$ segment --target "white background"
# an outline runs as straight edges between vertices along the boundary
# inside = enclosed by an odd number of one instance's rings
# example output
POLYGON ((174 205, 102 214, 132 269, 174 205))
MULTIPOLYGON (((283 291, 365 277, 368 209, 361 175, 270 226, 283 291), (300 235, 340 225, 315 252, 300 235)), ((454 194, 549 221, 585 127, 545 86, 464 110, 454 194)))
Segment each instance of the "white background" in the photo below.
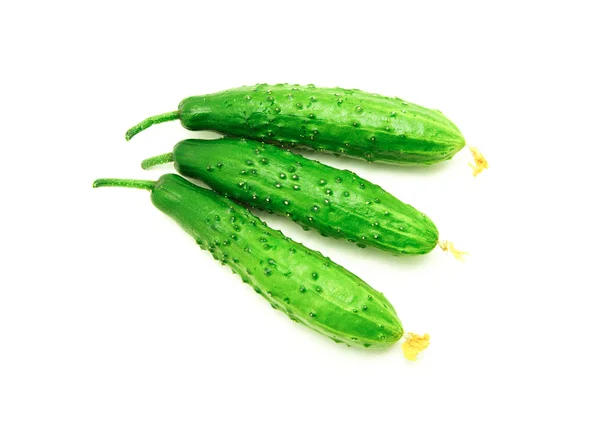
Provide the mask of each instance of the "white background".
POLYGON ((1 154, 0 423, 11 423, 395 422, 418 423, 545 422, 598 423, 599 366, 598 329, 598 191, 599 115, 598 17, 590 2, 377 2, 209 2, 188 2, 4 2, 0 9, 0 148, 1 154), (267 223, 308 246, 321 251, 383 291, 396 308, 407 331, 431 334, 431 345, 414 364, 404 359, 399 345, 382 352, 346 348, 290 321, 199 248, 176 224, 152 206, 147 191, 90 188, 97 177, 154 178, 173 169, 168 166, 145 172, 138 165, 145 157, 169 151, 176 142, 192 135, 175 122, 153 127, 126 144, 124 130, 149 115, 174 110, 181 98, 259 82, 285 82, 354 88, 394 96, 443 111, 487 157, 491 169, 473 179, 466 149, 449 162, 425 169, 384 166, 309 154, 330 165, 351 169, 427 213, 439 226, 441 237, 472 253, 463 264, 437 250, 423 258, 396 258, 308 233, 283 219, 267 215, 267 223))

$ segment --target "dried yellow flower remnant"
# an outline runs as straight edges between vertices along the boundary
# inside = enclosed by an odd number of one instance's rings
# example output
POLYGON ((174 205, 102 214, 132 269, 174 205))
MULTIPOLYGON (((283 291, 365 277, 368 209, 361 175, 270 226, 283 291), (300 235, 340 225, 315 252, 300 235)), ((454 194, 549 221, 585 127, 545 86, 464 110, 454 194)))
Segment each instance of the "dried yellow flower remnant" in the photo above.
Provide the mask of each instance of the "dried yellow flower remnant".
POLYGON ((485 169, 488 169, 488 162, 480 151, 476 148, 472 146, 468 146, 468 147, 472 154, 476 164, 469 164, 473 170, 473 176, 475 177, 485 169))
POLYGON ((430 336, 426 332, 423 336, 413 333, 407 333, 405 336, 405 340, 402 345, 403 352, 405 357, 409 360, 416 361, 418 352, 419 353, 428 347, 430 343, 430 336))
POLYGON ((440 241, 438 243, 440 247, 443 251, 450 252, 457 260, 464 261, 464 256, 469 252, 461 251, 455 248, 452 242, 446 241, 440 241))

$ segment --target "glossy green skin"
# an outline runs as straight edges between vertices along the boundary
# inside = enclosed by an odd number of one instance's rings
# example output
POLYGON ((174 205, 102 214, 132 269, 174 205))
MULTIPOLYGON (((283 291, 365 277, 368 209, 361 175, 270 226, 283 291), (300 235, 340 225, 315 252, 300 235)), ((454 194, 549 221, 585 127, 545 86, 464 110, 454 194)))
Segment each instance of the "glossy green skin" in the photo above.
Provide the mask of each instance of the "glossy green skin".
POLYGON ((404 331, 393 307, 381 293, 375 290, 358 277, 319 253, 309 249, 285 236, 279 231, 272 229, 242 206, 209 190, 197 186, 174 174, 167 174, 160 178, 152 191, 152 201, 156 207, 172 218, 193 237, 202 248, 209 250, 216 259, 227 265, 257 292, 267 299, 274 308, 283 311, 293 320, 301 323, 337 341, 356 346, 373 347, 387 347, 400 339, 404 331))
POLYGON ((264 141, 287 147, 297 147, 388 163, 428 165, 449 159, 465 146, 464 138, 456 126, 439 111, 426 108, 394 98, 353 90, 284 84, 272 85, 261 84, 254 86, 246 86, 203 96, 196 96, 185 99, 179 104, 179 117, 183 126, 191 130, 213 130, 224 134, 264 141))
POLYGON ((436 246, 438 239, 438 230, 428 217, 411 206, 402 202, 378 186, 346 170, 340 170, 264 143, 248 140, 225 138, 217 140, 184 140, 176 145, 173 152, 174 164, 180 174, 203 181, 218 192, 243 204, 288 217, 302 226, 306 230, 313 228, 324 236, 342 238, 355 243, 360 247, 373 247, 395 254, 426 254, 436 246))

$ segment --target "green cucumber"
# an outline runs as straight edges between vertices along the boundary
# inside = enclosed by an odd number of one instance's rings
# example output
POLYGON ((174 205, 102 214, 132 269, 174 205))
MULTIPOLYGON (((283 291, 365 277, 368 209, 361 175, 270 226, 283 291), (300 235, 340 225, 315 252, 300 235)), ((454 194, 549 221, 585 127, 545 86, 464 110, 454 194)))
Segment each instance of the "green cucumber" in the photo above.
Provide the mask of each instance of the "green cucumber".
POLYGON ((306 229, 313 228, 324 236, 347 239, 360 247, 374 247, 396 255, 407 254, 424 254, 430 252, 438 242, 438 229, 427 216, 409 205, 402 202, 379 186, 368 181, 347 170, 340 170, 268 144, 250 140, 223 138, 216 140, 184 140, 176 145, 172 154, 161 155, 144 161, 143 168, 173 160, 177 171, 185 176, 203 181, 216 191, 245 205, 288 217, 306 229))
POLYGON ((156 207, 171 217, 196 240, 200 247, 211 252, 214 258, 227 265, 276 309, 283 311, 293 320, 301 323, 338 342, 342 342, 352 346, 375 347, 387 347, 398 341, 403 336, 403 328, 393 307, 384 296, 355 275, 322 255, 286 237, 279 231, 272 229, 242 206, 212 191, 197 186, 175 174, 167 174, 155 181, 104 179, 94 181, 94 187, 109 186, 121 186, 151 190, 151 200, 156 207))
POLYGON ((180 103, 177 111, 151 117, 130 129, 125 136, 127 140, 153 124, 178 119, 185 128, 192 130, 213 130, 227 135, 263 141, 290 148, 295 147, 360 158, 364 160, 400 164, 428 165, 449 159, 465 146, 465 141, 459 129, 439 111, 430 109, 399 99, 368 93, 355 89, 329 88, 284 84, 271 85, 260 84, 255 86, 246 86, 206 95, 186 98, 180 103))

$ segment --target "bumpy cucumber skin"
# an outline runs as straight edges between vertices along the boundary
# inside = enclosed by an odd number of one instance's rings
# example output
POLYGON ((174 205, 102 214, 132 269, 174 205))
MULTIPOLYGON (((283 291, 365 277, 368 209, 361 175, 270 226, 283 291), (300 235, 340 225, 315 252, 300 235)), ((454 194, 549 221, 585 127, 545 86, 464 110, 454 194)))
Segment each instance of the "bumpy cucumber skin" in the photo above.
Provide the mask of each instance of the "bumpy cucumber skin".
POLYGON ((378 186, 349 171, 337 169, 268 144, 250 140, 224 138, 216 140, 185 140, 174 146, 173 155, 175 168, 183 175, 203 181, 218 192, 246 205, 288 217, 306 229, 313 228, 324 236, 347 239, 360 247, 374 247, 396 255, 429 253, 436 245, 438 240, 438 229, 428 217, 411 206, 404 203, 378 186))
POLYGON ((166 174, 158 180, 152 192, 151 198, 154 205, 172 218, 193 237, 202 248, 210 251, 214 258, 227 265, 257 292, 267 299, 274 308, 283 311, 293 320, 301 323, 339 342, 354 346, 373 347, 387 347, 399 340, 404 331, 393 307, 381 293, 375 290, 358 277, 319 253, 309 249, 285 236, 279 231, 272 229, 242 206, 209 190, 197 186, 174 174, 166 174))
POLYGON ((228 135, 268 142, 286 147, 296 147, 360 158, 364 160, 399 164, 428 165, 449 159, 465 146, 464 138, 456 126, 439 111, 426 108, 402 100, 364 92, 356 89, 329 88, 284 84, 271 85, 260 84, 255 86, 246 86, 207 95, 186 98, 179 105, 179 116, 183 126, 191 130, 213 130, 228 135))

